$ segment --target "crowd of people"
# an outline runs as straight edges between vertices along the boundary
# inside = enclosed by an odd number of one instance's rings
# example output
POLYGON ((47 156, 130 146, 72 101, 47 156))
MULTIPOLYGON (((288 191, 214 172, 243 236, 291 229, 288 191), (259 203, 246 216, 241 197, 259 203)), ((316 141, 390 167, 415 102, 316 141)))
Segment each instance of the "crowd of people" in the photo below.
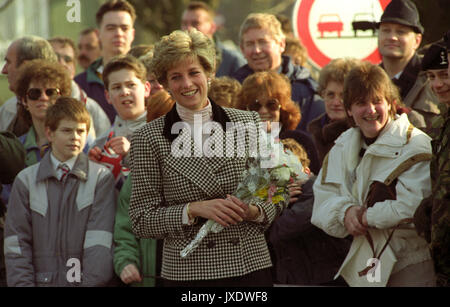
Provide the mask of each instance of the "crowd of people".
POLYGON ((228 48, 217 38, 213 11, 205 2, 191 1, 181 15, 181 29, 160 38, 155 44, 132 46, 135 34, 136 11, 127 0, 109 0, 96 13, 97 28, 81 31, 78 46, 70 38, 56 37, 48 39, 32 36, 17 38, 8 48, 2 73, 7 75, 10 90, 16 95, 0 106, 0 217, 0 286, 64 286, 233 287, 287 285, 327 286, 450 286, 450 31, 440 40, 423 48, 423 56, 419 54, 424 31, 416 6, 409 0, 391 0, 378 23, 378 48, 383 62, 375 64, 352 58, 336 58, 323 67, 317 76, 311 74, 305 49, 289 30, 288 19, 265 13, 250 13, 241 24, 238 51, 228 48), (272 199, 247 203, 233 195, 252 156, 254 147, 264 135, 271 135, 296 157, 308 179, 288 183, 289 198, 275 206, 272 199), (209 219, 225 229, 209 234, 187 258, 180 254, 209 219), (230 133, 230 127, 259 127, 230 133), (85 71, 75 76, 77 62, 85 71))

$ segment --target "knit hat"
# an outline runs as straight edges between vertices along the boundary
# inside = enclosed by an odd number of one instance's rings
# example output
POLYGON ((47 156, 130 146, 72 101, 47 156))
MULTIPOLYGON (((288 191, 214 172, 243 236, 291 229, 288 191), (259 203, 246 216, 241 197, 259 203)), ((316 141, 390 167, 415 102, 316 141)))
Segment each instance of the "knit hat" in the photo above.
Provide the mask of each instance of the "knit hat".
POLYGON ((428 49, 425 53, 425 54, 422 60, 422 70, 437 69, 447 69, 448 67, 447 49, 442 44, 438 43, 433 43, 428 49))
POLYGON ((379 23, 377 23, 377 29, 381 23, 394 23, 404 25, 413 28, 414 32, 423 34, 424 29, 420 22, 419 18, 419 14, 417 8, 413 2, 409 0, 392 0, 387 6, 383 14, 382 15, 379 23))

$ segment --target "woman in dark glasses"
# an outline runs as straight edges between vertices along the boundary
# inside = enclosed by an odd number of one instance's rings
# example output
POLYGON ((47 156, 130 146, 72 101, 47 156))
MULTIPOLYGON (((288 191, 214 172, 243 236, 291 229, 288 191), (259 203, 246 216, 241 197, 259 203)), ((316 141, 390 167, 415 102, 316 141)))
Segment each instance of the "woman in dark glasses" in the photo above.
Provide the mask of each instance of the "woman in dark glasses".
POLYGON ((31 126, 27 133, 19 137, 23 144, 26 150, 26 166, 32 165, 38 162, 44 154, 48 142, 46 138, 44 124, 46 111, 49 106, 53 104, 59 96, 70 96, 71 92, 71 80, 64 67, 58 64, 39 59, 30 61, 23 64, 19 70, 17 84, 17 92, 19 100, 25 107, 23 113, 18 115, 24 117, 31 126))
POLYGON ((313 173, 317 174, 320 170, 320 166, 316 151, 311 137, 306 133, 296 129, 301 119, 301 114, 299 106, 291 99, 291 86, 288 79, 284 76, 273 71, 264 71, 255 73, 246 78, 243 83, 242 88, 238 96, 236 108, 244 110, 255 111, 259 113, 262 121, 266 123, 267 132, 271 132, 275 122, 279 125, 280 130, 279 135, 280 139, 289 138, 295 139, 298 143, 304 147, 311 161, 310 168, 313 173))
MULTIPOLYGON (((69 76, 64 67, 55 62, 50 62, 46 60, 37 59, 26 62, 21 65, 17 74, 17 89, 18 103, 22 103, 25 108, 19 108, 18 117, 23 118, 26 125, 30 127, 28 132, 18 137, 25 149, 26 154, 25 159, 25 166, 27 167, 39 162, 49 147, 44 128, 45 116, 47 108, 56 101, 57 97, 62 96, 70 96, 71 92, 71 81, 69 76)), ((12 185, 8 184, 3 186, 1 197, 4 202, 7 203, 12 185)))

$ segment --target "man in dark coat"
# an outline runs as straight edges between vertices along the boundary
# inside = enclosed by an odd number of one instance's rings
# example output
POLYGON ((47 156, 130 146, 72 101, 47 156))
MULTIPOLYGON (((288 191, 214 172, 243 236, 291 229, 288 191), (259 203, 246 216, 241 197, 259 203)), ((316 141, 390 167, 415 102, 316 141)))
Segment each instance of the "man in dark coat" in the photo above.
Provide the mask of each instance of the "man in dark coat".
POLYGON ((414 126, 423 130, 428 133, 431 131, 431 123, 433 118, 440 113, 438 106, 437 98, 430 89, 425 73, 421 71, 421 60, 416 51, 420 46, 424 29, 420 22, 418 11, 414 3, 409 0, 392 0, 386 8, 377 26, 379 27, 378 36, 378 48, 382 58, 382 67, 400 90, 402 101, 408 108, 413 110, 408 115, 411 122, 414 126))

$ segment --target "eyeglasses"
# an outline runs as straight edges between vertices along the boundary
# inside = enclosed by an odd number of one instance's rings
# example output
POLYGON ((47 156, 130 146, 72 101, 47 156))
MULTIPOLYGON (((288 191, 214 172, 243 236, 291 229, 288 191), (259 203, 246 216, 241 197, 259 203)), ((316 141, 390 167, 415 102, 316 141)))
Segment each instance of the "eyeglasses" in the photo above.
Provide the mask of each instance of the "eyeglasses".
POLYGON ((255 101, 250 103, 248 106, 248 110, 253 111, 259 111, 263 105, 264 107, 270 111, 276 111, 280 109, 281 107, 281 105, 277 99, 271 99, 267 100, 265 104, 261 104, 257 98, 255 101))
POLYGON ((39 88, 32 88, 27 91, 27 95, 28 99, 33 100, 37 100, 41 97, 42 93, 43 90, 45 93, 50 99, 55 98, 55 97, 60 95, 60 90, 57 88, 48 88, 44 90, 39 88))

